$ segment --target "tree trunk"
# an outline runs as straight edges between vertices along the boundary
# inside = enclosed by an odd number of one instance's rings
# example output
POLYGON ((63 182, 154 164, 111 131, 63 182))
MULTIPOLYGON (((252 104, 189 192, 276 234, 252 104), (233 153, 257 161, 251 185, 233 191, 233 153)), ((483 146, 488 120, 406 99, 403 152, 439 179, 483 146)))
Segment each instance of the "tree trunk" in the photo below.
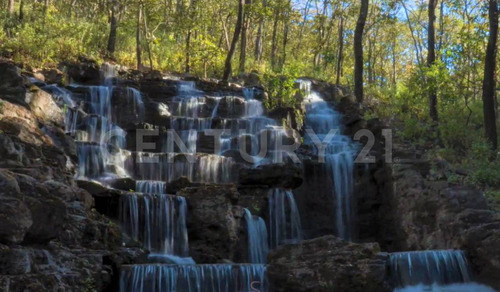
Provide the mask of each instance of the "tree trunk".
POLYGON ((8 9, 9 13, 11 16, 14 15, 15 9, 15 0, 9 0, 8 5, 8 9))
POLYGON ((241 30, 243 20, 245 0, 238 0, 239 4, 237 20, 233 37, 231 44, 231 46, 228 52, 225 62, 225 67, 222 80, 226 82, 228 81, 230 76, 232 72, 232 68, 231 64, 234 53, 235 52, 241 30))
MULTIPOLYGON (((248 15, 244 12, 243 19, 241 35, 240 52, 239 69, 239 73, 241 74, 245 73, 246 54, 247 40, 247 33, 249 22, 248 15)), ((251 1, 249 0, 245 0, 245 5, 249 5, 251 1)))
POLYGON ((344 17, 341 17, 340 20, 339 28, 338 43, 339 43, 337 59, 336 76, 336 85, 339 86, 340 84, 340 80, 342 68, 343 53, 344 39, 344 17))
POLYGON ((24 0, 20 0, 19 13, 19 20, 22 21, 24 17, 24 0))
POLYGON ((280 70, 282 70, 285 64, 287 55, 286 50, 287 45, 288 41, 289 25, 289 11, 291 3, 289 3, 286 9, 287 9, 286 15, 283 26, 283 40, 282 45, 283 45, 282 49, 282 53, 281 60, 279 65, 280 70))
MULTIPOLYGON (((434 64, 436 59, 435 48, 435 19, 436 21, 435 11, 437 4, 437 0, 429 0, 428 7, 428 47, 427 66, 431 68, 434 64)), ((430 117, 436 125, 438 121, 437 100, 437 88, 435 84, 435 80, 430 80, 431 84, 429 93, 430 117)))
MULTIPOLYGON (((186 42, 186 46, 185 67, 185 73, 189 74, 190 72, 190 59, 191 47, 192 27, 191 23, 187 33, 186 42)), ((189 18, 191 22, 194 22, 195 14, 196 10, 195 12, 196 6, 195 8, 196 2, 198 0, 191 0, 189 10, 190 8, 190 13, 189 18)))
POLYGON ((139 4, 137 19, 136 30, 136 53, 137 65, 137 69, 140 70, 142 69, 141 56, 141 34, 140 29, 142 21, 142 3, 139 4))
POLYGON ((483 87, 483 106, 485 131, 486 137, 494 151, 498 148, 498 140, 496 124, 496 110, 497 104, 495 88, 495 75, 497 50, 498 28, 499 17, 498 4, 498 0, 489 0, 489 37, 486 51, 484 72, 483 87))
POLYGON ((116 39, 117 33, 117 20, 116 15, 117 11, 117 0, 112 0, 111 3, 111 10, 110 27, 110 31, 109 35, 107 48, 109 56, 113 57, 115 50, 116 39))
POLYGON ((277 39, 278 21, 279 13, 277 8, 275 8, 275 13, 273 25, 272 39, 271 52, 271 65, 272 69, 275 69, 276 67, 277 59, 276 61, 277 55, 277 39))
MULTIPOLYGON (((255 49, 254 56, 256 61, 260 61, 262 57, 263 47, 264 24, 265 19, 263 15, 260 15, 258 30, 255 43, 255 49)), ((267 8, 267 2, 268 1, 264 0, 262 2, 263 8, 267 8)))
POLYGON ((369 0, 361 0, 361 5, 359 15, 356 26, 355 30, 354 39, 354 46, 355 64, 354 73, 355 93, 356 99, 358 103, 362 103, 364 98, 363 87, 363 37, 364 29, 368 12, 369 4, 369 0))

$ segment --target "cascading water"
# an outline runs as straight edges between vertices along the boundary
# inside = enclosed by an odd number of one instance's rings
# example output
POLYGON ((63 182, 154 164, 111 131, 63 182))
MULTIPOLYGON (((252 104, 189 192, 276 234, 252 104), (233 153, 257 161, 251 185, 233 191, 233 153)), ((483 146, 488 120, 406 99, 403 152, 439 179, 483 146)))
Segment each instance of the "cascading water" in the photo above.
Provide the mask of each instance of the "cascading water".
POLYGON ((245 218, 247 226, 248 245, 249 251, 249 259, 250 263, 262 264, 266 263, 266 259, 268 251, 268 241, 267 230, 266 225, 264 220, 260 217, 253 216, 249 210, 245 208, 245 218))
POLYGON ((275 248, 280 245, 290 243, 296 243, 302 241, 302 231, 299 212, 292 192, 288 190, 278 189, 269 190, 269 219, 270 241, 270 247, 275 248))
POLYGON ((137 180, 136 183, 136 192, 148 194, 165 194, 165 191, 166 183, 162 181, 145 181, 137 180))
POLYGON ((495 291, 488 287, 471 282, 472 278, 466 257, 462 251, 452 250, 431 250, 429 251, 423 251, 401 252, 391 254, 388 261, 390 278, 393 284, 397 288, 394 290, 400 292, 441 291, 457 292, 464 291, 489 292, 495 291))
POLYGON ((265 291, 266 283, 264 265, 137 265, 135 266, 127 267, 122 270, 120 286, 120 292, 126 292, 130 291, 139 292, 155 292, 172 291, 195 292, 237 292, 265 291))
POLYGON ((419 251, 394 253, 390 255, 389 264, 391 277, 396 287, 402 287, 420 284, 446 284, 466 282, 470 281, 471 277, 466 258, 463 252, 450 250, 440 250, 436 251, 419 251))
POLYGON ((331 181, 336 210, 335 214, 337 235, 347 240, 352 240, 353 216, 352 207, 353 177, 354 157, 356 149, 355 145, 348 137, 341 135, 341 115, 337 112, 326 102, 321 97, 318 93, 311 90, 311 82, 307 80, 299 80, 301 89, 305 92, 306 112, 305 127, 307 131, 312 131, 312 134, 307 133, 304 139, 305 143, 311 145, 315 153, 325 160, 325 166, 328 176, 331 177, 331 181), (324 153, 320 154, 317 143, 321 141, 324 149, 324 153), (335 134, 329 136, 328 133, 335 134), (331 140, 326 141, 327 137, 331 140), (329 132, 332 130, 337 132, 329 132))
POLYGON ((121 201, 120 216, 126 233, 134 239, 142 241, 145 248, 156 253, 175 255, 187 257, 189 252, 187 229, 186 225, 187 209, 186 201, 183 197, 161 194, 144 194, 142 195, 128 195, 120 197, 121 201))

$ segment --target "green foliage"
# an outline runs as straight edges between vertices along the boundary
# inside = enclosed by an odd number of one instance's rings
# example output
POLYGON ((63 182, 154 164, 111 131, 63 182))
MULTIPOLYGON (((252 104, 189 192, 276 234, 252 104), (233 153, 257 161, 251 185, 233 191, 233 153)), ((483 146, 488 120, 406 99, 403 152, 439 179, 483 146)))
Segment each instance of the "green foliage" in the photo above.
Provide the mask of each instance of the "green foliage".
POLYGON ((269 95, 269 98, 265 101, 265 105, 270 111, 278 107, 287 107, 296 108, 300 104, 302 100, 302 96, 298 87, 296 83, 297 77, 287 73, 281 74, 267 73, 263 75, 263 83, 266 91, 269 95))

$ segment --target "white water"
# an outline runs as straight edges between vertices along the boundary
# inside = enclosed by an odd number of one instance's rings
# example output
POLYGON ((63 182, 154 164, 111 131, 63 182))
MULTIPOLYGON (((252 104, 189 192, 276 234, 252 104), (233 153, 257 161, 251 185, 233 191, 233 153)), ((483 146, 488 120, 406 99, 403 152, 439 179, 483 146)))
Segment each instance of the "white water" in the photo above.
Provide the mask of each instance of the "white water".
POLYGON ((250 263, 258 263, 262 264, 266 263, 266 259, 268 251, 268 241, 267 230, 265 222, 261 217, 253 216, 249 210, 245 208, 245 220, 247 225, 248 247, 249 259, 250 263))
POLYGON ((431 285, 435 284, 439 285, 448 284, 470 282, 471 277, 466 257, 462 251, 446 250, 432 250, 430 251, 419 251, 394 253, 390 254, 389 262, 391 279, 396 287, 404 287, 422 284, 427 285, 431 285))
POLYGON ((136 265, 138 266, 128 267, 122 271, 120 286, 120 292, 156 292, 171 291, 194 292, 246 292, 265 291, 265 265, 158 265, 136 265))
POLYGON ((145 249, 162 254, 169 254, 187 257, 189 253, 188 237, 186 224, 187 210, 186 200, 182 197, 167 195, 157 195, 146 194, 142 195, 125 195, 120 197, 121 201, 120 216, 126 233, 134 239, 142 241, 145 249))
POLYGON ((476 283, 469 283, 444 285, 431 284, 433 285, 420 285, 412 286, 401 288, 394 289, 394 292, 496 292, 496 290, 490 287, 476 283))
POLYGON ((270 247, 275 248, 280 245, 300 242, 303 238, 299 212, 292 192, 288 190, 278 189, 273 189, 269 191, 269 211, 270 247))
MULTIPOLYGON (((337 112, 326 102, 322 98, 318 93, 311 90, 311 82, 307 80, 299 80, 301 89, 306 93, 306 111, 305 128, 313 131, 320 141, 324 142, 331 130, 337 130, 337 132, 330 141, 322 144, 326 151, 321 155, 325 161, 325 167, 327 174, 331 179, 331 188, 336 207, 335 216, 337 236, 349 240, 353 239, 352 231, 354 218, 353 217, 352 204, 354 156, 356 148, 349 138, 341 134, 342 127, 341 120, 341 115, 337 112)), ((305 143, 311 145, 316 154, 320 155, 318 149, 313 143, 314 136, 306 135, 304 139, 305 143)))

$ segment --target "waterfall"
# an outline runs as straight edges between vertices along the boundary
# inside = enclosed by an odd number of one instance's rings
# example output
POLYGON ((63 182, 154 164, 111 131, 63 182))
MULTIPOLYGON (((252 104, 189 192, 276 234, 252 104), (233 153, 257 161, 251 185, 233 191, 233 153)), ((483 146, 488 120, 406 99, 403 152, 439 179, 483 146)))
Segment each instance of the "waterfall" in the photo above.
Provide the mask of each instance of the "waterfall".
MULTIPOLYGON (((331 179, 331 187, 336 208, 335 212, 337 236, 348 240, 352 240, 353 214, 352 210, 353 206, 352 197, 354 181, 353 180, 354 158, 356 148, 352 141, 347 137, 340 134, 341 129, 341 115, 337 112, 326 102, 321 97, 318 93, 311 90, 311 82, 307 80, 299 80, 300 88, 305 92, 306 110, 305 128, 312 131, 323 143, 324 151, 325 169, 328 175, 331 179), (323 142, 331 130, 339 130, 327 144, 323 142)), ((306 135, 304 139, 305 143, 311 145, 316 155, 320 154, 317 145, 312 145, 314 140, 310 135, 306 135)))
POLYGON ((105 170, 105 160, 102 154, 102 149, 99 145, 79 143, 77 144, 78 164, 78 178, 87 178, 91 179, 93 178, 97 178, 104 174, 105 170))
POLYGON ((185 198, 176 196, 161 194, 146 194, 142 195, 125 195, 120 197, 120 217, 126 233, 134 239, 142 241, 145 248, 151 251, 166 254, 176 255, 186 257, 189 252, 188 239, 186 223, 187 211, 187 206, 185 198))
POLYGON ((264 265, 159 265, 136 265, 122 269, 120 285, 120 292, 155 292, 172 291, 195 292, 242 292, 265 291, 266 286, 265 271, 266 269, 264 265))
POLYGON ((280 245, 290 243, 296 243, 302 241, 302 231, 299 212, 292 192, 289 190, 277 189, 269 190, 269 213, 270 247, 275 248, 280 245))
POLYGON ((136 192, 148 194, 165 194, 165 191, 166 183, 162 181, 157 181, 137 180, 136 183, 136 192))
POLYGON ((248 246, 249 259, 250 263, 265 264, 268 251, 268 242, 267 229, 264 221, 261 217, 253 216, 249 210, 245 208, 245 218, 247 226, 248 246))
POLYGON ((462 251, 446 250, 438 250, 434 251, 419 251, 394 253, 390 255, 389 262, 391 279, 396 287, 403 287, 421 284, 427 285, 436 284, 447 284, 467 282, 471 282, 471 277, 466 257, 462 251))

